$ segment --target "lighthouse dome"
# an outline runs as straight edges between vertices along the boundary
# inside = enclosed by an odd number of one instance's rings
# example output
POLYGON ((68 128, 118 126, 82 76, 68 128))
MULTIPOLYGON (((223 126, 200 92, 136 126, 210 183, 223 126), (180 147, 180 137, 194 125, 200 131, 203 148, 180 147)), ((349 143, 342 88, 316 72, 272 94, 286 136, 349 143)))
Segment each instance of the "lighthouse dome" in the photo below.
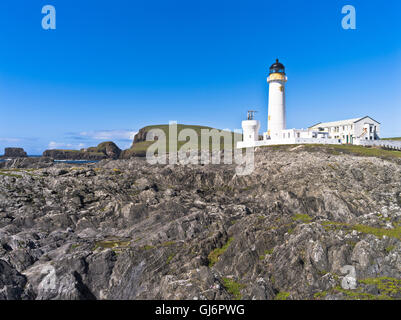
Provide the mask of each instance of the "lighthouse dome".
POLYGON ((271 65, 270 70, 270 74, 273 73, 281 73, 285 74, 285 68, 283 64, 279 62, 279 61, 277 58, 275 63, 271 65))

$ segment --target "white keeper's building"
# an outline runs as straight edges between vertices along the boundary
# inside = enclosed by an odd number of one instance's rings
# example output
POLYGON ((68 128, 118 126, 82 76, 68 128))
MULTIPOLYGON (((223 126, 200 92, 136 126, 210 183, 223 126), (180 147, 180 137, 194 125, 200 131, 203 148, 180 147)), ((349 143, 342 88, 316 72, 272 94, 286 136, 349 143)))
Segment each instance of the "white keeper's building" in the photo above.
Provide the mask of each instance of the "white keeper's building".
POLYGON ((360 118, 331 122, 319 123, 308 128, 311 130, 317 130, 321 132, 327 132, 329 137, 336 139, 340 139, 343 144, 353 144, 355 139, 370 140, 380 140, 380 123, 368 116, 360 118))

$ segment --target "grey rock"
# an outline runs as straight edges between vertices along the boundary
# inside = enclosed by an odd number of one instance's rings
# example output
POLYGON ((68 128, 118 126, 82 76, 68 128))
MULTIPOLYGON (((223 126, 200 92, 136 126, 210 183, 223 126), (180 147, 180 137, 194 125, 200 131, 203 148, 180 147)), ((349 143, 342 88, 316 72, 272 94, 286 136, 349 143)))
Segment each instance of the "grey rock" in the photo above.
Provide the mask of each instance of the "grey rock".
POLYGON ((235 165, 151 165, 139 158, 120 160, 105 159, 96 164, 83 164, 78 167, 41 159, 34 163, 17 159, 6 163, 9 168, 0 170, 0 293, 1 299, 274 299, 277 295, 291 299, 351 299, 359 296, 337 290, 345 276, 340 270, 347 265, 355 267, 357 280, 371 279, 367 283, 359 282, 356 292, 377 296, 385 294, 390 298, 399 299, 399 292, 382 292, 372 283, 386 277, 398 282, 401 277, 401 241, 397 231, 401 222, 401 166, 397 161, 342 155, 329 155, 323 151, 306 152, 304 148, 269 148, 255 153, 255 171, 247 176, 236 176, 235 165))

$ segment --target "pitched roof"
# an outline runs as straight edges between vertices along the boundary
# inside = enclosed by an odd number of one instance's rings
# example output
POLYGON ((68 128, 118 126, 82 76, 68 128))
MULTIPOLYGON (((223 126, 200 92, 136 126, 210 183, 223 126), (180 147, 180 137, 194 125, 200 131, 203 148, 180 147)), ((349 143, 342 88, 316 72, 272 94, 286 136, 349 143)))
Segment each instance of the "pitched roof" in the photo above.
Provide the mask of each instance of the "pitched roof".
POLYGON ((340 126, 344 125, 348 125, 353 124, 367 118, 369 118, 376 122, 380 124, 381 123, 368 116, 363 117, 351 119, 337 121, 321 123, 323 122, 321 122, 311 126, 308 128, 323 127, 321 128, 327 127, 340 126))
POLYGON ((357 122, 363 118, 356 118, 354 119, 350 119, 337 121, 321 123, 318 123, 308 128, 319 127, 328 127, 346 125, 352 124, 356 122, 357 122))

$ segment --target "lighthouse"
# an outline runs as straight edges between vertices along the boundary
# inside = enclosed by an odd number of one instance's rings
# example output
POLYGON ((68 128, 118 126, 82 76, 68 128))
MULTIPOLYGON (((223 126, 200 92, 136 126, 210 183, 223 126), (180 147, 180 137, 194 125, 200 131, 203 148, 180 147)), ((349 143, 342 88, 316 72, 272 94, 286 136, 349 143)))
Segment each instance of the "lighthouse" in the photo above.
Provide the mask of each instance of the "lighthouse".
POLYGON ((275 63, 270 67, 269 71, 269 75, 267 79, 269 86, 268 113, 267 135, 271 139, 275 139, 280 138, 281 131, 286 129, 285 87, 285 83, 287 82, 287 78, 285 72, 285 68, 283 64, 277 59, 275 63))

